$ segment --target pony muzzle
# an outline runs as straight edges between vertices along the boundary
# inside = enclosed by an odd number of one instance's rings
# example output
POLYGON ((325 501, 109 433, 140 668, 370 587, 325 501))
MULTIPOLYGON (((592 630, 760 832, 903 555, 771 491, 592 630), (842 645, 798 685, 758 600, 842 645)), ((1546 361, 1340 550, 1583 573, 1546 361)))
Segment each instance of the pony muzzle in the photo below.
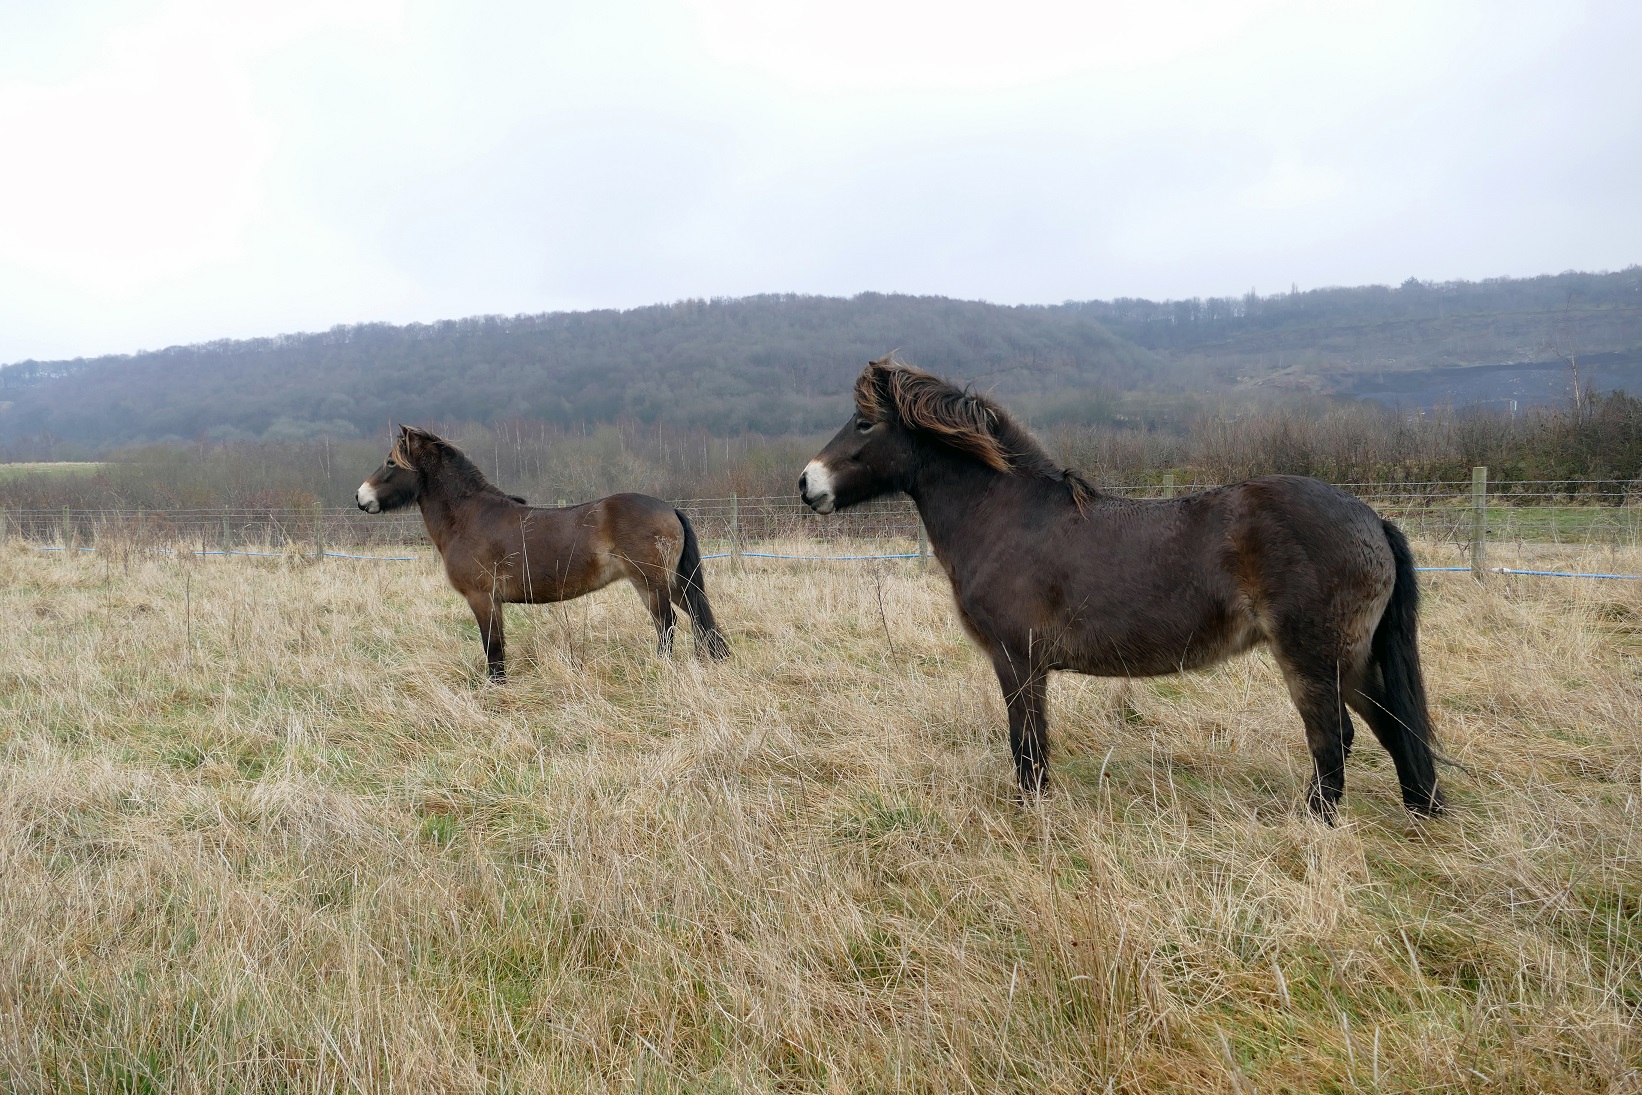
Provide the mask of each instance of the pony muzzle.
POLYGON ((812 460, 807 465, 799 480, 799 487, 802 500, 816 512, 822 514, 831 514, 836 508, 836 500, 831 471, 818 460, 812 460))
POLYGON ((381 512, 381 505, 374 488, 367 481, 356 490, 356 501, 359 508, 365 512, 374 514, 381 512))

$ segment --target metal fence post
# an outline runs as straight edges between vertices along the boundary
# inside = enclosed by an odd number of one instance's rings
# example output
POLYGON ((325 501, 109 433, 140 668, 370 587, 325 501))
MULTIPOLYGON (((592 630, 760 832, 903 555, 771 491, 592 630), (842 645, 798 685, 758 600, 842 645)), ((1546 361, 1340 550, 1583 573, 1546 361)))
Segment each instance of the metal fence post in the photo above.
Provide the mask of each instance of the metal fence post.
POLYGON ((1487 521, 1487 468, 1483 466, 1473 467, 1472 481, 1471 574, 1478 582, 1482 581, 1486 572, 1485 550, 1487 521))
POLYGON ((1175 476, 1173 472, 1169 472, 1164 475, 1163 496, 1166 499, 1171 499, 1175 497, 1175 476))

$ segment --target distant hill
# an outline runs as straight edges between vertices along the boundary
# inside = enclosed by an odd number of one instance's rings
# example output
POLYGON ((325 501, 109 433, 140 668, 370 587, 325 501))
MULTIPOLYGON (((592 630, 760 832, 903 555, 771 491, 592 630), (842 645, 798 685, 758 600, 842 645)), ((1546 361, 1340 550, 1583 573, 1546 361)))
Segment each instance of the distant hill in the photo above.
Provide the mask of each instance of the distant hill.
POLYGON ((366 324, 319 333, 178 347, 155 352, 62 362, 22 362, 0 372, 0 440, 44 433, 72 441, 111 443, 170 437, 298 439, 378 431, 388 420, 491 422, 511 418, 540 419, 569 426, 628 418, 729 432, 783 433, 835 427, 852 381, 866 361, 895 349, 927 367, 1014 395, 1177 388, 1183 382, 1160 357, 1110 333, 1093 317, 1060 308, 1000 306, 938 298, 865 294, 849 299, 773 295, 734 300, 692 301, 630 310, 464 319, 427 325, 366 324))
POLYGON ((0 442, 42 434, 93 446, 169 438, 296 439, 366 435, 392 420, 493 422, 520 417, 572 426, 626 419, 714 431, 777 434, 832 428, 844 407, 850 382, 865 361, 897 347, 909 360, 1008 397, 1038 419, 1101 420, 1124 393, 1307 393, 1370 398, 1419 406, 1509 399, 1538 402, 1567 398, 1570 353, 1594 387, 1642 391, 1642 266, 1614 273, 1349 288, 1159 302, 1132 299, 1011 307, 933 297, 863 294, 849 299, 783 295, 680 303, 628 310, 475 318, 424 325, 363 324, 319 333, 203 344, 135 354, 0 367, 0 442))
POLYGON ((1202 370, 1223 386, 1358 395, 1422 406, 1440 402, 1466 403, 1499 399, 1560 400, 1569 394, 1567 353, 1595 360, 1589 378, 1600 388, 1642 389, 1642 267, 1634 266, 1617 273, 1568 273, 1531 278, 1431 283, 1410 279, 1398 287, 1327 288, 1283 294, 1174 301, 1119 300, 1067 305, 1102 322, 1113 332, 1176 363, 1202 370))

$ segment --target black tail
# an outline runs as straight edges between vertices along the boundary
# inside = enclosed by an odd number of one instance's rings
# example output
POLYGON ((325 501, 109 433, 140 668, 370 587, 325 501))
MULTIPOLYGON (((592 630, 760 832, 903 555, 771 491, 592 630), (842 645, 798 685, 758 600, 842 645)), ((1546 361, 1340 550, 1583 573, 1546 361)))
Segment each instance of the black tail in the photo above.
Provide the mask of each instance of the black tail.
POLYGON ((684 534, 684 543, 677 570, 677 592, 682 595, 683 603, 691 617, 698 653, 703 652, 715 659, 727 658, 730 652, 726 641, 718 629, 704 587, 701 558, 697 538, 691 523, 682 511, 675 510, 684 534))
POLYGON ((1413 555, 1404 534, 1388 520, 1382 522, 1395 562, 1395 580, 1392 594, 1372 638, 1372 660, 1379 673, 1379 694, 1369 698, 1379 708, 1378 717, 1367 717, 1372 729, 1393 758, 1406 807, 1418 813, 1439 814, 1445 809, 1435 773, 1435 747, 1417 642, 1419 593, 1413 555))

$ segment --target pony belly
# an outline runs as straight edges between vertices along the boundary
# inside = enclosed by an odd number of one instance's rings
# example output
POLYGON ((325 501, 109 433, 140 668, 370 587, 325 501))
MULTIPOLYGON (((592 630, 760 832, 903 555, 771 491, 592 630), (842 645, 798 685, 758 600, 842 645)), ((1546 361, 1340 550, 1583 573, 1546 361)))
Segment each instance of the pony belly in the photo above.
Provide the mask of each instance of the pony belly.
POLYGON ((567 567, 562 560, 542 559, 526 565, 517 560, 505 571, 496 575, 494 587, 497 599, 505 603, 544 604, 573 599, 598 590, 627 575, 619 560, 609 555, 601 554, 585 558, 567 567))
POLYGON ((1110 633, 1093 635, 1080 649, 1066 651, 1062 660, 1063 668, 1089 675, 1125 677, 1159 676, 1207 668, 1252 649, 1266 640, 1252 613, 1237 613, 1218 617, 1206 617, 1193 629, 1172 634, 1132 633, 1127 635, 1110 633))

